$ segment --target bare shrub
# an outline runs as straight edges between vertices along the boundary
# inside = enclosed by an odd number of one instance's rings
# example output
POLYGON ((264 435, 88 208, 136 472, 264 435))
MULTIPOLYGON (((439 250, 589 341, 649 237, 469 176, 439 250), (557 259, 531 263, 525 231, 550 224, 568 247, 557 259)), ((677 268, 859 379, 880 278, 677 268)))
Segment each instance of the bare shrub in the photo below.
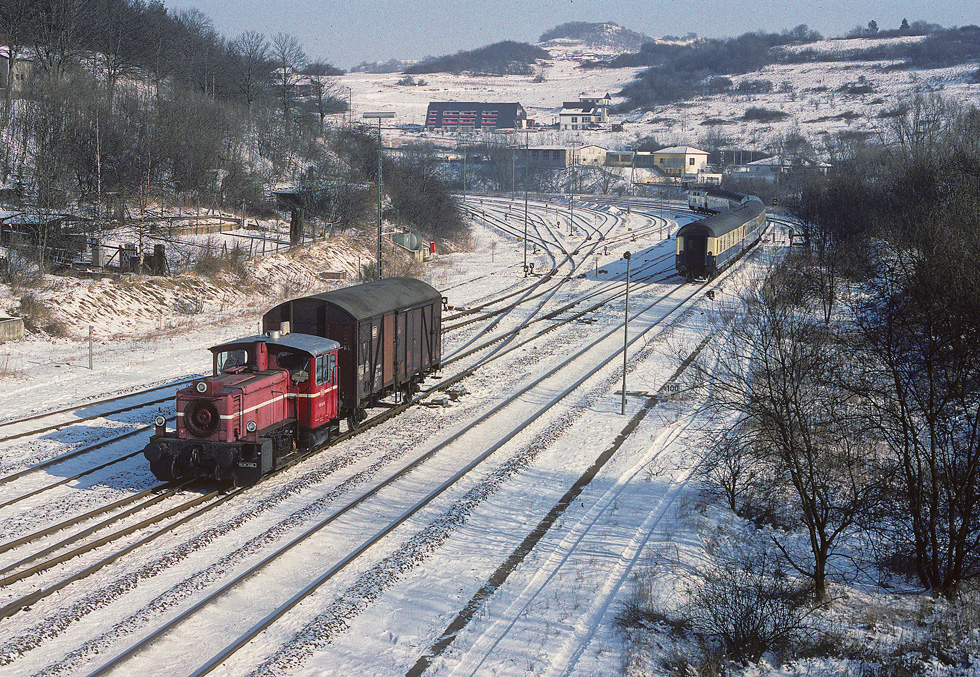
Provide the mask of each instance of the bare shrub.
POLYGON ((365 282, 372 281, 377 279, 377 263, 372 261, 373 262, 362 263, 360 268, 358 280, 361 282, 365 282))
POLYGON ((805 623, 809 608, 807 604, 808 591, 804 586, 782 574, 778 566, 779 554, 760 541, 720 543, 714 550, 715 566, 700 571, 691 588, 689 601, 679 610, 707 656, 715 656, 745 664, 758 661, 766 653, 790 654, 795 643, 809 630, 805 623))
POLYGON ((214 278, 227 273, 245 280, 249 276, 248 253, 237 244, 230 251, 226 248, 220 248, 213 242, 208 242, 202 250, 193 265, 194 272, 203 278, 214 278))
POLYGON ((672 657, 671 665, 660 665, 672 674, 721 674, 726 663, 735 662, 746 666, 769 654, 783 662, 792 659, 800 648, 807 646, 813 633, 807 621, 811 612, 809 588, 783 574, 779 567, 780 555, 765 537, 741 537, 736 539, 720 539, 708 544, 709 563, 695 570, 684 586, 682 601, 656 599, 651 590, 651 581, 638 577, 634 582, 634 592, 616 617, 617 628, 629 639, 631 634, 657 631, 673 639, 675 648, 661 655, 672 657), (684 645, 693 642, 694 646, 685 651, 684 645))
POLYGON ((183 297, 174 301, 173 305, 173 309, 175 313, 183 315, 197 315, 203 312, 204 306, 204 300, 199 297, 183 297))
POLYGON ((737 426, 711 436, 704 445, 704 455, 695 475, 701 480, 703 493, 710 497, 722 499, 734 514, 750 519, 757 525, 768 524, 785 526, 785 516, 780 519, 779 498, 771 489, 765 468, 756 463, 745 447, 753 443, 737 426))
POLYGON ((10 356, 5 355, 0 358, 0 379, 9 378, 23 378, 27 375, 21 370, 16 368, 11 362, 10 356))
POLYGON ((65 337, 68 333, 66 325, 55 317, 51 306, 32 292, 28 292, 20 298, 17 314, 24 321, 25 331, 43 333, 53 337, 65 337))

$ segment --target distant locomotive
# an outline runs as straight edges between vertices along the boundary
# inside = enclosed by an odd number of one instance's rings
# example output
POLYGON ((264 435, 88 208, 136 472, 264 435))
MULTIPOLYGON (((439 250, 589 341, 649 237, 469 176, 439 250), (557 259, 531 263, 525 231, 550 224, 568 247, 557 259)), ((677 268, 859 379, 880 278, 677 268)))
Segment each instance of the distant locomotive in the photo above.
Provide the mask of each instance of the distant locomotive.
POLYGON ((428 284, 409 278, 391 278, 285 302, 264 314, 263 333, 212 347, 214 375, 196 380, 190 387, 179 390, 176 397, 177 431, 167 432, 163 416, 157 419, 155 432, 143 453, 157 479, 204 478, 242 486, 254 485, 261 477, 300 458, 339 434, 341 419, 354 429, 364 420, 366 408, 395 392, 414 393, 425 376, 440 368, 442 295, 428 284))
POLYGON ((748 195, 733 192, 710 186, 699 188, 693 188, 688 191, 688 203, 691 210, 697 213, 713 214, 732 210, 751 200, 758 199, 748 195))
POLYGON ((766 224, 766 212, 761 200, 752 196, 740 196, 732 208, 685 225, 677 230, 675 265, 677 272, 691 281, 697 278, 711 278, 732 263, 736 258, 758 241, 766 224))

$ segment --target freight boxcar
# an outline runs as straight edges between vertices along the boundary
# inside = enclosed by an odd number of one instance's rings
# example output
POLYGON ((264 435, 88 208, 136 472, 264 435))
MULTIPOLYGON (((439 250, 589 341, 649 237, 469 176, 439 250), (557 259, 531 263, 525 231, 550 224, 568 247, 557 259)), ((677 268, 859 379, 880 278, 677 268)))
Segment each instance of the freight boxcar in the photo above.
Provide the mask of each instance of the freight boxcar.
POLYGON ((357 427, 364 418, 364 410, 386 396, 399 392, 410 394, 418 390, 418 385, 426 376, 441 366, 441 314, 443 302, 441 294, 427 283, 411 278, 395 277, 288 301, 269 310, 263 317, 263 330, 278 330, 287 322, 290 331, 332 339, 340 344, 338 363, 339 381, 340 417, 345 418, 351 428, 357 427))

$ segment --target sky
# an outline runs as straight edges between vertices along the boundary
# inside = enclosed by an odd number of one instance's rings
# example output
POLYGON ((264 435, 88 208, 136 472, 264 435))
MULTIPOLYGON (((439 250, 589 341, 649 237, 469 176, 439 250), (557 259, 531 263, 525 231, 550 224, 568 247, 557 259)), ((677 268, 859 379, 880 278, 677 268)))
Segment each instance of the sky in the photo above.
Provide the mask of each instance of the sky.
POLYGON ((652 37, 693 33, 706 37, 729 37, 756 30, 775 32, 805 24, 827 37, 841 37, 857 26, 865 26, 873 19, 881 29, 897 28, 903 19, 927 21, 947 27, 980 24, 980 2, 974 0, 707 0, 489 0, 467 3, 460 0, 436 0, 401 2, 382 0, 163 0, 171 11, 197 9, 209 16, 218 32, 230 39, 248 30, 271 36, 282 32, 296 37, 312 60, 323 60, 345 70, 361 62, 441 56, 506 40, 535 43, 543 32, 568 21, 611 22, 652 37))

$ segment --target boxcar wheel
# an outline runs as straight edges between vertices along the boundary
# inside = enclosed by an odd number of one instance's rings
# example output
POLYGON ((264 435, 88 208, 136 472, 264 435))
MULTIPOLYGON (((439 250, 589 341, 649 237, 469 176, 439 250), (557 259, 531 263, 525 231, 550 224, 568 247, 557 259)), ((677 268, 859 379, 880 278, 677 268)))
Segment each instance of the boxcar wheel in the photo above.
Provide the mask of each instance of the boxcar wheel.
POLYGON ((363 421, 365 420, 366 416, 365 410, 361 408, 354 408, 351 414, 347 418, 347 422, 349 430, 354 430, 358 429, 363 421))

